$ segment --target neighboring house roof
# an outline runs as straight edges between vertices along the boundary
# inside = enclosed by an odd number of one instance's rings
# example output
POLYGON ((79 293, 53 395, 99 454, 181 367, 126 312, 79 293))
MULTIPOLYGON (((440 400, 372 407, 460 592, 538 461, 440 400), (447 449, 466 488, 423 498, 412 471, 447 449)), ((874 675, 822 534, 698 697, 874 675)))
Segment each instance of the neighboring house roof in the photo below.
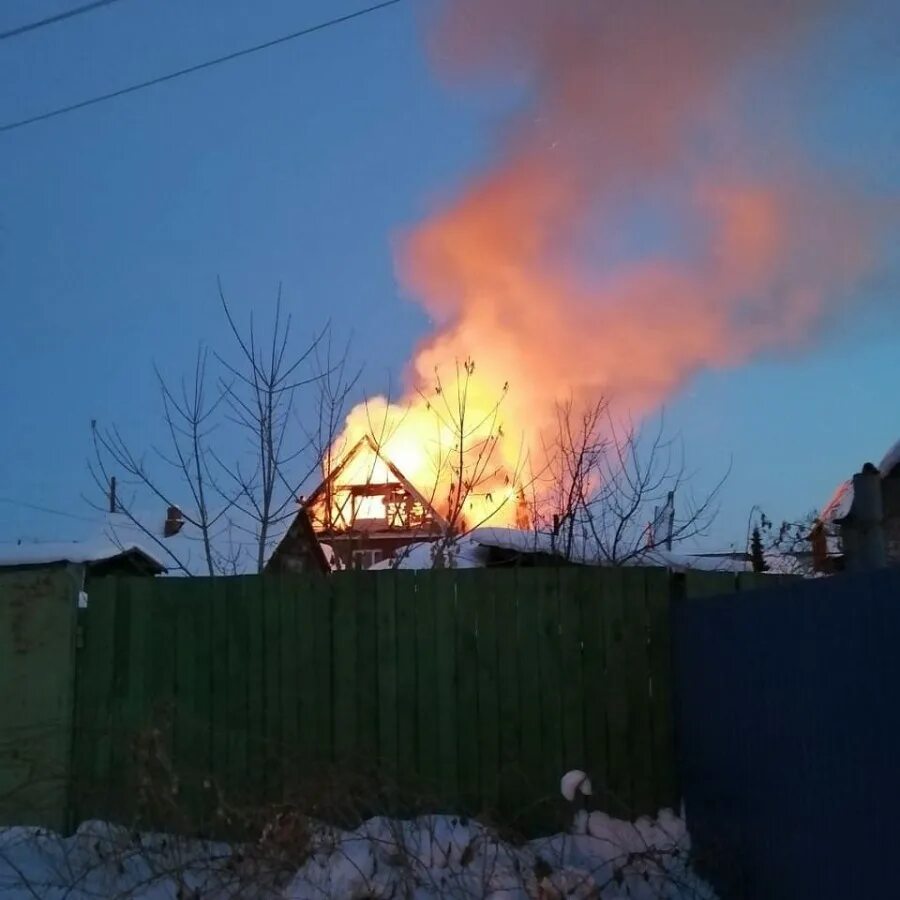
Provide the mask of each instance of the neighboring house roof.
POLYGON ((301 506, 295 517, 267 561, 265 571, 269 572, 290 571, 299 568, 308 571, 330 572, 332 565, 314 531, 306 508, 301 506))
MULTIPOLYGON (((836 524, 848 516, 852 508, 854 496, 853 483, 851 479, 841 483, 830 500, 823 509, 820 516, 821 520, 827 524, 836 524)), ((892 477, 900 473, 900 439, 886 453, 878 466, 882 478, 892 477)))
MULTIPOLYGON (((104 534, 111 543, 125 545, 136 543, 146 548, 163 562, 171 575, 185 574, 202 575, 209 574, 202 534, 199 528, 187 520, 195 515, 186 510, 184 525, 178 533, 166 537, 164 530, 164 518, 159 509, 132 511, 131 517, 122 512, 106 515, 104 534)), ((221 574, 231 574, 232 555, 236 554, 235 567, 238 572, 255 570, 259 545, 250 526, 257 526, 256 521, 242 527, 238 521, 230 532, 228 522, 222 519, 212 528, 211 545, 216 571, 221 574)), ((285 536, 293 520, 293 516, 285 515, 269 525, 264 558, 266 563, 285 536)))
MULTIPOLYGON (((491 548, 510 551, 525 557, 537 555, 581 565, 606 565, 601 554, 594 548, 579 546, 566 553, 559 548, 557 539, 549 533, 496 527, 477 528, 460 538, 449 542, 446 547, 432 543, 413 544, 398 553, 393 560, 385 560, 373 566, 372 569, 433 569, 437 563, 452 568, 475 568, 487 566, 491 548), (438 560, 438 554, 443 554, 443 558, 438 560)), ((662 567, 677 571, 706 571, 745 572, 753 570, 750 561, 729 555, 694 555, 653 548, 644 551, 628 560, 624 565, 662 567)))
POLYGON ((66 563, 92 565, 117 561, 134 563, 137 569, 143 569, 152 574, 159 574, 166 571, 166 567, 158 557, 136 544, 118 545, 103 539, 93 541, 73 542, 23 543, 0 548, 0 567, 40 566, 66 563))

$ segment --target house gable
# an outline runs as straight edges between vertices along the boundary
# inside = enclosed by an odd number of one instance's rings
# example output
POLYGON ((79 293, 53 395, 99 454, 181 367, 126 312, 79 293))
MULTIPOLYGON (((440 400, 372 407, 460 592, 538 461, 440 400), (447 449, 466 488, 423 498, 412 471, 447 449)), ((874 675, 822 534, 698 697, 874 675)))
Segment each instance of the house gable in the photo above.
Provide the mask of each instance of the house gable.
POLYGON ((410 543, 436 539, 449 530, 449 525, 432 504, 382 451, 368 434, 354 445, 304 503, 312 528, 320 540, 329 543, 345 566, 369 567, 410 543))

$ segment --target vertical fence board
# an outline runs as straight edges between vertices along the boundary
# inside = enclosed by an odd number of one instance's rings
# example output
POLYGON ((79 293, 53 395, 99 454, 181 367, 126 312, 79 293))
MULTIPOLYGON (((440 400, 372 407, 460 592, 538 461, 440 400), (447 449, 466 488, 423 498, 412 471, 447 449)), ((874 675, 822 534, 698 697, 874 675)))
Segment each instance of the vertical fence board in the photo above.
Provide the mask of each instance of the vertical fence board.
POLYGON ((496 599, 493 585, 484 585, 478 600, 477 664, 478 680, 478 723, 480 803, 479 809, 495 814, 499 806, 499 776, 500 766, 498 676, 498 622, 496 616, 496 599))
POLYGON ((398 715, 397 692, 398 673, 397 666, 397 631, 395 597, 393 573, 388 572, 377 575, 373 584, 374 599, 376 606, 377 661, 378 758, 389 781, 395 784, 398 774, 398 715))
POLYGON ((281 580, 275 577, 267 577, 263 583, 259 600, 262 608, 264 657, 264 728, 266 771, 266 799, 270 802, 282 800, 286 787, 285 769, 294 751, 287 746, 284 738, 285 724, 282 710, 283 692, 287 689, 286 676, 282 676, 282 653, 281 580))
POLYGON ((75 736, 82 749, 76 761, 85 780, 84 785, 74 784, 76 791, 86 790, 93 796, 102 790, 110 775, 111 755, 114 737, 112 732, 113 724, 115 664, 117 581, 109 578, 91 584, 83 630, 84 646, 78 658, 82 671, 77 712, 83 712, 86 716, 75 736))
POLYGON ((378 746, 378 727, 377 636, 376 628, 377 610, 374 593, 371 589, 371 573, 360 573, 355 591, 355 605, 357 621, 357 750, 357 758, 368 766, 377 760, 378 746))
POLYGON ((120 686, 121 693, 119 732, 117 743, 117 758, 113 762, 115 773, 122 773, 128 770, 131 762, 127 746, 138 727, 144 702, 144 684, 147 665, 143 650, 143 636, 147 633, 136 579, 123 579, 120 585, 120 607, 123 613, 120 620, 126 632, 119 648, 123 658, 120 686))
POLYGON ((540 791, 543 796, 556 798, 559 780, 563 772, 562 725, 562 691, 560 645, 560 623, 558 567, 534 568, 535 583, 540 620, 538 665, 540 672, 540 703, 542 762, 540 791))
POLYGON ((398 761, 400 773, 415 773, 417 756, 417 732, 415 626, 417 594, 416 573, 407 571, 395 573, 395 593, 397 648, 397 701, 399 718, 398 729, 398 761))
POLYGON ((267 788, 266 764, 267 754, 265 719, 265 650, 264 579, 254 579, 245 585, 244 597, 248 620, 248 664, 247 668, 248 726, 249 735, 248 748, 248 786, 252 797, 261 799, 266 796, 267 788))
POLYGON ((292 775, 303 762, 305 746, 303 731, 304 727, 302 695, 304 691, 303 666, 303 656, 298 651, 302 638, 305 610, 300 595, 304 587, 298 577, 286 575, 275 578, 273 586, 277 599, 277 619, 279 631, 277 637, 277 658, 279 665, 279 682, 278 687, 280 714, 278 733, 274 735, 278 763, 277 768, 283 791, 292 782, 292 775))
POLYGON ((628 677, 629 663, 625 641, 623 578, 624 569, 615 568, 608 570, 603 579, 603 615, 607 686, 608 774, 610 795, 613 811, 620 816, 628 817, 632 815, 634 806, 630 791, 631 785, 629 759, 630 755, 628 677))
POLYGON ((229 727, 229 676, 228 672, 229 640, 229 604, 224 587, 210 593, 212 673, 211 688, 212 718, 212 773, 218 786, 223 789, 228 785, 229 757, 228 731, 229 727))
POLYGON ((458 731, 460 799, 466 812, 477 812, 480 805, 478 715, 478 663, 477 640, 479 595, 473 588, 471 572, 459 572, 457 610, 457 725, 458 731))
POLYGON ((518 595, 515 569, 497 570, 492 579, 495 604, 495 615, 498 629, 497 654, 499 769, 499 802, 502 815, 516 817, 521 813, 525 795, 523 780, 521 717, 519 702, 520 679, 517 646, 518 595))
POLYGON ((669 808, 677 809, 679 804, 678 781, 675 763, 674 720, 672 682, 673 677, 670 640, 669 614, 670 608, 669 591, 669 580, 663 572, 648 572, 646 584, 647 588, 645 596, 649 629, 649 671, 651 682, 650 704, 651 708, 653 763, 655 790, 654 809, 669 808))
POLYGON ((416 702, 418 727, 417 758, 417 773, 426 796, 433 801, 439 797, 438 766, 438 736, 436 708, 437 684, 437 675, 435 631, 435 598, 448 573, 444 571, 421 572, 417 579, 418 591, 416 605, 415 630, 416 662, 416 702))
POLYGON ((322 593, 322 586, 317 578, 303 576, 291 579, 290 606, 290 631, 292 638, 290 653, 295 658, 289 663, 295 680, 290 701, 294 710, 294 722, 291 727, 291 741, 290 756, 291 764, 297 772, 317 758, 317 746, 329 737, 321 728, 322 713, 320 709, 325 684, 331 682, 331 674, 328 670, 318 671, 316 656, 316 642, 321 639, 318 632, 320 627, 316 617, 316 598, 322 593))
POLYGON ((437 685, 435 708, 432 713, 436 720, 438 747, 438 771, 442 802, 453 802, 459 795, 458 736, 458 716, 456 700, 457 662, 455 643, 456 621, 456 579, 443 578, 434 583, 435 599, 435 654, 437 685))
POLYGON ((196 777, 205 766, 205 743, 198 731, 197 701, 196 696, 197 685, 194 676, 197 655, 205 649, 197 639, 195 624, 195 611, 198 601, 202 599, 185 579, 180 579, 181 583, 171 589, 174 602, 175 640, 174 718, 173 729, 173 762, 186 790, 191 791, 196 783, 196 777))
POLYGON ((213 618, 216 612, 216 597, 208 584, 204 584, 202 589, 195 590, 192 606, 192 624, 195 641, 192 678, 194 683, 194 715, 193 729, 199 745, 195 750, 199 770, 195 773, 202 784, 208 784, 215 770, 213 755, 215 720, 213 704, 215 661, 213 654, 213 618))
POLYGON ((332 652, 333 612, 333 580, 319 579, 312 583, 316 589, 310 593, 309 601, 314 607, 314 649, 317 689, 315 693, 316 705, 316 721, 315 732, 319 749, 316 758, 322 763, 329 763, 334 760, 333 669, 332 652))
POLYGON ((583 678, 582 655, 583 629, 581 619, 580 586, 583 569, 579 567, 566 567, 558 571, 560 623, 561 694, 563 751, 562 770, 586 769, 584 738, 584 718, 585 686, 583 678))
POLYGON ((316 747, 319 742, 328 738, 320 730, 322 715, 319 710, 324 683, 331 683, 331 672, 318 672, 316 658, 316 642, 319 638, 316 616, 316 596, 322 591, 318 579, 303 575, 290 579, 291 635, 291 655, 295 657, 290 664, 295 682, 292 688, 292 701, 295 720, 291 733, 291 764, 297 772, 317 756, 316 747))
MULTIPOLYGON (((534 569, 522 569, 517 572, 518 608, 516 641, 518 654, 520 727, 521 731, 521 762, 523 777, 523 797, 529 798, 530 803, 542 800, 546 795, 545 787, 542 783, 543 761, 541 735, 541 690, 539 665, 541 622, 539 598, 535 592, 534 569)), ((527 824, 536 813, 533 809, 523 811, 523 821, 527 824)))
POLYGON ((247 691, 249 615, 247 609, 247 593, 248 577, 239 577, 228 581, 225 593, 228 609, 228 743, 229 750, 228 767, 228 779, 229 791, 236 799, 245 793, 248 770, 248 696, 247 691))
POLYGON ((655 792, 653 782, 651 705, 650 700, 649 639, 646 598, 648 572, 641 568, 623 569, 623 607, 624 643, 627 659, 628 728, 629 746, 630 792, 633 814, 654 811, 655 792))
POLYGON ((193 684, 192 730, 198 745, 194 751, 198 769, 194 774, 203 785, 214 773, 213 747, 213 731, 215 719, 213 713, 213 676, 215 669, 212 644, 213 636, 212 622, 215 609, 215 595, 208 583, 190 593, 194 594, 191 601, 191 624, 193 636, 192 678, 193 684))
POLYGON ((358 572, 345 572, 334 578, 333 599, 333 627, 332 640, 334 739, 336 760, 355 761, 358 731, 357 688, 357 618, 355 609, 358 572))
POLYGON ((596 569, 581 569, 579 573, 577 584, 582 630, 582 651, 584 684, 583 715, 585 742, 585 769, 591 776, 599 801, 608 807, 609 771, 607 709, 609 686, 606 668, 605 632, 601 579, 596 569))

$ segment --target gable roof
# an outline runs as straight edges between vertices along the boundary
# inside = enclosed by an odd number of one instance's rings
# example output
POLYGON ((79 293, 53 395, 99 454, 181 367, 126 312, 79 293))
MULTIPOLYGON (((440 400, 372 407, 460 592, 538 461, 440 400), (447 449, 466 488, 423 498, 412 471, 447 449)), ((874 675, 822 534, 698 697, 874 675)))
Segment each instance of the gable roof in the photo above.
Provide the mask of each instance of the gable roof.
POLYGON ((120 560, 131 560, 155 575, 164 573, 166 568, 159 558, 137 544, 117 545, 104 538, 92 541, 85 541, 33 543, 23 543, 0 548, 0 567, 12 567, 50 565, 66 563, 92 565, 120 560))
POLYGON ((330 484, 335 483, 340 476, 359 455, 366 450, 370 452, 385 465, 400 485, 426 509, 430 512, 438 526, 445 530, 449 528, 449 523, 403 474, 397 467, 383 452, 370 435, 365 434, 353 446, 304 502, 303 507, 308 510, 320 500, 330 484))
POLYGON ((286 532, 278 542, 265 564, 265 572, 276 572, 284 569, 287 558, 291 556, 303 556, 317 570, 323 573, 329 572, 332 567, 315 533, 306 506, 301 506, 286 532))

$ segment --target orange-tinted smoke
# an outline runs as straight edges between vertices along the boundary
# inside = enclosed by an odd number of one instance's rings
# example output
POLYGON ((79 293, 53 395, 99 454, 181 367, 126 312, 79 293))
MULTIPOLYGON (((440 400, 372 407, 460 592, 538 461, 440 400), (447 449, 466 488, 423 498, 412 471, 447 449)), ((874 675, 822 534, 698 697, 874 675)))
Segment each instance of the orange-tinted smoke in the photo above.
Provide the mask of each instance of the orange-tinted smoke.
MULTIPOLYGON (((628 0, 452 0, 435 32, 433 53, 443 69, 457 76, 513 75, 532 100, 506 127, 495 165, 476 177, 460 197, 409 234, 400 254, 400 276, 443 326, 420 351, 415 364, 419 377, 470 354, 498 380, 530 394, 536 381, 539 398, 522 398, 527 408, 575 393, 607 393, 637 413, 658 405, 700 368, 740 363, 758 351, 801 341, 814 330, 830 302, 839 301, 867 263, 865 216, 855 211, 851 199, 806 181, 801 168, 764 177, 741 169, 741 159, 705 160, 696 135, 734 128, 721 101, 740 65, 794 42, 830 5, 822 0, 717 0, 628 0), (670 256, 650 257, 600 273, 568 252, 590 230, 600 246, 621 227, 616 213, 629 198, 666 179, 680 181, 685 232, 694 232, 697 244, 689 262, 670 256)), ((786 158, 794 149, 784 140, 786 158)))
POLYGON ((430 34, 431 52, 440 75, 475 86, 489 79, 506 79, 519 93, 515 113, 502 123, 493 162, 470 180, 459 196, 404 236, 398 254, 399 277, 437 322, 437 330, 419 347, 410 372, 415 388, 430 385, 436 368, 447 376, 459 360, 474 357, 484 397, 510 383, 504 406, 505 433, 538 454, 540 429, 552 421, 554 404, 573 396, 586 402, 604 397, 636 417, 658 406, 703 368, 737 365, 764 351, 807 342, 869 266, 869 238, 865 211, 853 196, 822 184, 803 166, 789 137, 768 143, 784 152, 777 165, 753 165, 753 135, 729 108, 734 85, 747 64, 765 65, 766 55, 790 50, 833 4, 826 0, 448 0, 430 34), (646 196, 671 197, 677 232, 686 242, 680 253, 657 250, 602 267, 593 257, 615 243, 629 223, 621 211, 646 196))

